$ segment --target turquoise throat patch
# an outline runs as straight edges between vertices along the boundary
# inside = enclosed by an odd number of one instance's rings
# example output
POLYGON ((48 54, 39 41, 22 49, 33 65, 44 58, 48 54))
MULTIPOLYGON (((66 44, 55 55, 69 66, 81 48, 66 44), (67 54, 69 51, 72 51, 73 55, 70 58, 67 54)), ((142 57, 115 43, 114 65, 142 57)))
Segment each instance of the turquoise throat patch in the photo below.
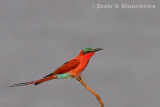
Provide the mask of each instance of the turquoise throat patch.
POLYGON ((66 79, 73 78, 69 73, 65 73, 63 74, 59 74, 55 75, 56 79, 66 79), (56 78, 56 76, 57 76, 57 77, 56 78))

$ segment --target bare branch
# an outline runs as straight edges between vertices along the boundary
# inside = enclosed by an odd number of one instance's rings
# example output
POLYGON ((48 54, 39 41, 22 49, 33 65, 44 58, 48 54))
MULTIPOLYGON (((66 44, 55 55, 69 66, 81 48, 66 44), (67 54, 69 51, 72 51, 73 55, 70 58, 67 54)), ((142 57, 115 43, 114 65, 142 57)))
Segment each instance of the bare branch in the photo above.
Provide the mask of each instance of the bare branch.
POLYGON ((84 82, 81 75, 77 77, 76 76, 77 81, 78 81, 89 91, 96 97, 101 106, 102 107, 104 107, 104 104, 99 95, 92 89, 84 82))

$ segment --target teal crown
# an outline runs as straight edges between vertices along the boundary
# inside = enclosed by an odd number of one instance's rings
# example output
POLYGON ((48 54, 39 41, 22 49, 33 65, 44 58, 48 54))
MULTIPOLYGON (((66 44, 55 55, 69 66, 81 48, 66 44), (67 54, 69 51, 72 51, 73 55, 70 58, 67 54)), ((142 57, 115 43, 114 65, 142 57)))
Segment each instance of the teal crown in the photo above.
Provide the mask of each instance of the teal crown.
POLYGON ((85 52, 89 51, 93 51, 93 48, 89 47, 86 48, 82 50, 85 52))

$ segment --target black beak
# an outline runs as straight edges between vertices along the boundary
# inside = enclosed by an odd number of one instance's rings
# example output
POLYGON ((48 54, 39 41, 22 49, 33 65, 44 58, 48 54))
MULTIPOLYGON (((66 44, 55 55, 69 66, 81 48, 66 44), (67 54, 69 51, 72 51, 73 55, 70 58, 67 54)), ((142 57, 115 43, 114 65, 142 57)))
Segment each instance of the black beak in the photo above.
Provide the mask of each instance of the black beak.
POLYGON ((96 48, 92 50, 94 51, 92 52, 96 52, 104 49, 100 48, 96 48))

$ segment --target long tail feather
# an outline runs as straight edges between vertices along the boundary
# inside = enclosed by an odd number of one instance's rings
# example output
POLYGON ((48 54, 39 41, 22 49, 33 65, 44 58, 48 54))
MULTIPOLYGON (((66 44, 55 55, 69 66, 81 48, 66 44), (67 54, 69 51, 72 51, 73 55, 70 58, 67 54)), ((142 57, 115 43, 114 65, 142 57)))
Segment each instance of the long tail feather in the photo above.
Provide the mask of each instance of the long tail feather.
POLYGON ((53 79, 56 78, 55 75, 53 75, 51 76, 37 80, 33 81, 27 82, 16 84, 14 84, 7 87, 12 87, 23 86, 32 84, 37 85, 39 84, 53 79))
POLYGON ((12 87, 23 86, 33 84, 36 82, 32 81, 30 82, 26 82, 24 83, 14 84, 7 87, 12 87))
POLYGON ((38 85, 39 84, 53 79, 56 78, 55 75, 54 75, 44 78, 41 79, 36 81, 34 84, 34 85, 38 85))

